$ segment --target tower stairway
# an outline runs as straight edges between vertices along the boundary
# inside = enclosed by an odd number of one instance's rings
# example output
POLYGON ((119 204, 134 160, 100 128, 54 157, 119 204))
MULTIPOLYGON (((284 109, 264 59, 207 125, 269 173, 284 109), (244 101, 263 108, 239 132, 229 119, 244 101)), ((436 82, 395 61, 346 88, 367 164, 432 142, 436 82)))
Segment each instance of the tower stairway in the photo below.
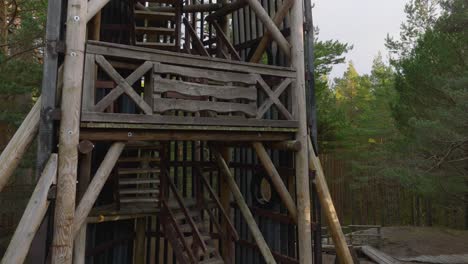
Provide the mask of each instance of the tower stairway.
POLYGON ((173 51, 178 51, 179 44, 180 28, 181 6, 180 0, 148 0, 146 1, 136 1, 134 5, 133 22, 134 26, 133 30, 133 44, 137 46, 151 48, 173 51))

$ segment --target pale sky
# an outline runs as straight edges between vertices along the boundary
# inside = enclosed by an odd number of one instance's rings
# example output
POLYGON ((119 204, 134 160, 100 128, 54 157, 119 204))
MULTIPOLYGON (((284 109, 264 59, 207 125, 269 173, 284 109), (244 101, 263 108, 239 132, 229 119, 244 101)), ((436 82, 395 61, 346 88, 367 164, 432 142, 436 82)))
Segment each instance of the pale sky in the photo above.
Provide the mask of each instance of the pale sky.
MULTIPOLYGON (((330 39, 336 39, 343 42, 347 42, 354 45, 354 49, 346 56, 348 60, 352 60, 359 74, 370 73, 373 59, 380 50, 386 60, 388 52, 385 50, 384 41, 388 33, 393 36, 398 36, 401 22, 405 19, 404 6, 408 0, 311 0, 316 5, 313 9, 314 24, 320 28, 319 39, 325 40, 330 39)), ((335 67, 330 78, 340 77, 346 69, 347 65, 343 64, 335 67)))

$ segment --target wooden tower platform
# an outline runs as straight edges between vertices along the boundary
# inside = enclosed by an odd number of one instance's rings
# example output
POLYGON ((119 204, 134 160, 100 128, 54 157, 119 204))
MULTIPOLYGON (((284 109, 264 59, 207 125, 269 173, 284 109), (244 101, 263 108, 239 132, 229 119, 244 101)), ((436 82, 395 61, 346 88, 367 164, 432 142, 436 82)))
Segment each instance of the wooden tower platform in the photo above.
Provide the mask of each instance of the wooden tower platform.
POLYGON ((241 0, 223 1, 201 0, 68 0, 68 6, 62 6, 62 0, 49 0, 43 86, 42 95, 0 158, 0 192, 38 131, 38 185, 1 263, 112 263, 199 263, 204 264, 243 263, 321 263, 319 205, 311 206, 311 180, 314 173, 317 192, 330 225, 342 263, 352 263, 321 169, 310 139, 307 122, 304 53, 303 3, 298 0, 241 0))

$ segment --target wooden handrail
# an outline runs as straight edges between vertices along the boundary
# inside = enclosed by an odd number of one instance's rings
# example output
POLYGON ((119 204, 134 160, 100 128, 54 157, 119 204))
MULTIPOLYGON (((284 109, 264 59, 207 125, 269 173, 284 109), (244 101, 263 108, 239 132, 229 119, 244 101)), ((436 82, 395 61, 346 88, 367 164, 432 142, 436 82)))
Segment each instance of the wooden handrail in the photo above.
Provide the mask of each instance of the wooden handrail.
POLYGON ((161 202, 163 206, 164 210, 166 210, 169 215, 168 217, 170 220, 177 234, 182 241, 182 243, 193 263, 197 263, 197 257, 196 259, 191 248, 188 244, 186 240, 175 219, 175 217, 171 211, 166 201, 162 200, 161 202))
POLYGON ((188 210, 186 206, 184 204, 182 198, 178 192, 177 188, 167 174, 167 171, 166 173, 162 172, 161 175, 164 175, 165 179, 173 192, 179 205, 183 212, 192 229, 192 234, 194 237, 194 244, 195 242, 202 248, 203 252, 207 252, 207 248, 206 244, 201 237, 201 235, 195 223, 190 215, 188 210))
MULTIPOLYGON (((207 188, 210 195, 213 199, 218 207, 224 219, 227 223, 231 234, 236 241, 240 239, 237 232, 234 226, 229 218, 226 213, 222 205, 219 200, 214 191, 209 184, 208 180, 202 175, 202 172, 200 168, 197 168, 198 172, 202 181, 207 188)), ((222 229, 217 231, 222 232, 222 229)))

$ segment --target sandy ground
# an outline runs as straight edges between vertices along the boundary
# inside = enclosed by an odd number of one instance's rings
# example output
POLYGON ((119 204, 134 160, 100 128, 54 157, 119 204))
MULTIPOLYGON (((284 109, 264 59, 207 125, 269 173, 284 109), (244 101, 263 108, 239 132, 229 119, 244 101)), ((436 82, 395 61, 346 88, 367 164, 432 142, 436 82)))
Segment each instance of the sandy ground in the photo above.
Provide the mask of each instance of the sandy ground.
POLYGON ((386 227, 382 229, 383 240, 382 251, 394 257, 409 257, 423 255, 439 255, 462 254, 468 254, 468 231, 455 230, 443 228, 415 227, 386 227))

